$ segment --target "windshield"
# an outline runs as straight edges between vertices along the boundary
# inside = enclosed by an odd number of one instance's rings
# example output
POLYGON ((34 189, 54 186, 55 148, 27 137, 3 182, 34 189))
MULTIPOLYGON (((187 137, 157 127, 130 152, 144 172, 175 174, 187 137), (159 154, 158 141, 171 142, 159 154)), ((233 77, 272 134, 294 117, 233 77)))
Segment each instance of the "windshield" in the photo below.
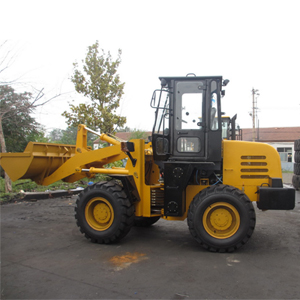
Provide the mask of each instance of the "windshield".
POLYGON ((181 110, 178 111, 179 116, 178 116, 176 124, 176 129, 180 130, 181 129, 187 130, 192 129, 201 129, 202 113, 202 101, 203 97, 202 92, 198 92, 200 93, 183 93, 181 99, 181 110))

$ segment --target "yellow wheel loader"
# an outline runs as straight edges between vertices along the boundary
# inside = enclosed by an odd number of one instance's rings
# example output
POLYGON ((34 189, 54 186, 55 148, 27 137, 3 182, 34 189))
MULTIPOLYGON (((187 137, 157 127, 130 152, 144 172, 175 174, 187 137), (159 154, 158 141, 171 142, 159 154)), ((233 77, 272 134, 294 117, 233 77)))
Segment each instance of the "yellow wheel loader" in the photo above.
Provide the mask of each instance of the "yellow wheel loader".
POLYGON ((99 243, 111 243, 123 239, 133 226, 150 226, 161 218, 168 220, 186 220, 191 234, 205 249, 216 252, 230 252, 236 250, 247 242, 254 231, 256 219, 253 201, 260 210, 292 210, 295 205, 295 189, 283 187, 280 157, 274 148, 266 144, 234 140, 235 132, 231 132, 232 139, 222 137, 222 123, 221 100, 225 93, 223 88, 229 81, 223 80, 221 76, 205 77, 160 77, 161 88, 154 91, 150 104, 155 110, 155 119, 151 140, 147 143, 143 140, 121 141, 107 134, 100 135, 100 139, 109 143, 108 147, 93 150, 87 147, 87 132, 92 131, 83 125, 79 125, 76 145, 65 145, 34 143, 29 143, 24 153, 13 153, 1 154, 1 165, 12 179, 29 178, 43 185, 48 185, 61 179, 68 182, 73 182, 86 177, 92 177, 97 173, 109 175, 113 180, 89 185, 77 198, 75 212, 75 217, 81 232, 91 241, 99 243), (125 168, 106 168, 107 164, 120 160, 127 160, 125 168))

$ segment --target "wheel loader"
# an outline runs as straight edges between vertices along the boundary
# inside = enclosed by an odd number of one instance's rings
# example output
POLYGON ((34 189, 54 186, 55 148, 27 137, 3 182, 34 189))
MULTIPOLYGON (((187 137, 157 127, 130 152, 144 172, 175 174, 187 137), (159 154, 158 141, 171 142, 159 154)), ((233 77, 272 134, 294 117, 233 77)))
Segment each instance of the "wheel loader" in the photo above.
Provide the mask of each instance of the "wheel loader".
POLYGON ((222 135, 222 120, 221 99, 225 94, 224 88, 230 80, 223 80, 221 76, 198 77, 193 75, 184 77, 160 77, 160 88, 154 91, 150 105, 155 111, 155 118, 152 135, 148 142, 141 139, 123 141, 109 134, 102 133, 99 138, 109 146, 95 150, 87 146, 87 132, 97 133, 83 125, 79 125, 76 145, 37 143, 29 143, 23 153, 11 153, 1 154, 1 165, 12 180, 29 178, 42 185, 48 185, 59 180, 73 182, 86 177, 90 178, 98 174, 108 174, 112 180, 96 183, 84 189, 77 198, 75 210, 75 217, 81 232, 94 243, 113 243, 125 237, 133 226, 150 226, 160 219, 181 221, 186 220, 191 234, 205 249, 215 252, 231 252, 243 246, 250 238, 255 228, 256 218, 253 202, 262 210, 292 210, 295 205, 295 189, 283 187, 280 157, 274 148, 266 144, 236 140, 235 133, 222 135), (113 167, 108 169, 108 164, 120 160, 127 161, 124 168, 113 167))

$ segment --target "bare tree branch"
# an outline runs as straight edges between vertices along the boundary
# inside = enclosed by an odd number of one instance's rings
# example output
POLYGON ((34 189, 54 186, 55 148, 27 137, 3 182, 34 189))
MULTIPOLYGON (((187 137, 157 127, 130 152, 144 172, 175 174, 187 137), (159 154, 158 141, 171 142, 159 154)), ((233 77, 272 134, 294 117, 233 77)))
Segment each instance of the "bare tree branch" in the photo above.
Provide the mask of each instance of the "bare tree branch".
MULTIPOLYGON (((58 94, 49 99, 42 103, 34 105, 34 109, 35 108, 39 106, 41 106, 47 103, 56 98, 62 96, 60 95, 68 94, 66 93, 61 93, 59 94, 58 94)), ((38 100, 42 98, 41 96, 38 100)))
MULTIPOLYGON (((37 90, 36 88, 33 94, 28 92, 18 93, 11 86, 12 84, 16 84, 16 80, 7 80, 0 81, 0 143, 2 152, 6 152, 6 137, 4 136, 3 125, 7 126, 9 124, 11 130, 16 129, 15 135, 18 135, 22 128, 24 137, 28 133, 37 132, 36 128, 39 124, 30 116, 37 107, 42 106, 48 103, 52 100, 62 95, 61 92, 47 100, 43 98, 45 95, 44 88, 37 90)), ((0 74, 2 75, 14 62, 17 56, 17 51, 7 48, 8 41, 4 41, 0 46, 0 74)), ((11 191, 11 182, 8 176, 5 177, 5 187, 6 191, 11 191)))
MULTIPOLYGON (((5 40, 0 46, 0 52, 2 57, 0 61, 0 74, 2 73, 10 67, 15 61, 17 59, 19 50, 16 50, 15 47, 13 51, 11 48, 5 49, 5 47, 8 47, 8 40, 5 40)), ((0 81, 0 85, 8 85, 15 83, 19 78, 16 79, 7 81, 0 81)))

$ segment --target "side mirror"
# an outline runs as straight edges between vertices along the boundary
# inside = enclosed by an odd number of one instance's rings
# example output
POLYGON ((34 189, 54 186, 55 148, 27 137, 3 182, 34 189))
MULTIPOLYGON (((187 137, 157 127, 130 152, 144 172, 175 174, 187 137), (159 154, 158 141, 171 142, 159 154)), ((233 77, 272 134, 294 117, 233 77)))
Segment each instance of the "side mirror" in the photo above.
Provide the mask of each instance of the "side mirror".
POLYGON ((134 143, 132 142, 121 142, 121 150, 124 152, 133 152, 135 151, 134 147, 134 143))
POLYGON ((167 81, 163 78, 161 80, 161 86, 164 87, 167 85, 167 81))
POLYGON ((227 79, 225 79, 222 84, 222 86, 227 86, 227 85, 230 81, 227 79))

